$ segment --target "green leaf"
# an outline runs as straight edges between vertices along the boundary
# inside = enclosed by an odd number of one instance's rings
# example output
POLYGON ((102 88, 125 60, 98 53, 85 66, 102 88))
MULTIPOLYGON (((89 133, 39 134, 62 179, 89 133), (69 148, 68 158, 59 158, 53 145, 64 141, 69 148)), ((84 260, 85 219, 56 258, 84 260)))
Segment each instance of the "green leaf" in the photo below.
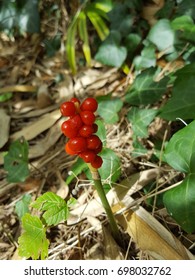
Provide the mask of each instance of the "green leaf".
POLYGON ((195 202, 195 187, 194 189, 195 181, 195 174, 189 174, 181 184, 174 188, 166 192, 163 197, 163 201, 168 211, 168 212, 173 218, 186 232, 191 233, 195 231, 195 206, 194 208, 195 202))
POLYGON ((49 39, 45 39, 43 42, 45 45, 46 53, 48 57, 50 57, 54 56, 57 51, 59 50, 61 43, 61 36, 62 35, 58 34, 53 37, 54 38, 47 40, 49 39))
POLYGON ((132 157, 134 158, 143 156, 147 154, 148 150, 136 139, 133 143, 133 148, 134 148, 132 152, 131 153, 132 157))
POLYGON ((68 176, 66 180, 66 183, 67 185, 71 183, 73 179, 75 179, 76 176, 82 173, 82 172, 87 170, 88 168, 87 164, 80 158, 78 157, 77 161, 75 162, 77 163, 74 163, 71 169, 71 174, 69 175, 68 176))
POLYGON ((186 119, 194 119, 195 117, 195 93, 194 95, 195 89, 194 77, 195 73, 195 63, 192 63, 192 64, 184 66, 181 70, 177 71, 175 74, 177 78, 175 81, 173 88, 172 96, 171 97, 163 108, 161 108, 161 112, 160 117, 161 117, 168 120, 174 120, 179 117, 179 118, 186 119))
POLYGON ((136 33, 130 33, 127 37, 126 35, 125 41, 125 45, 128 51, 128 55, 133 55, 133 54, 136 50, 140 43, 141 43, 142 39, 140 35, 136 33))
POLYGON ((40 31, 40 25, 39 6, 39 0, 28 0, 24 2, 24 4, 21 9, 18 9, 18 14, 17 18, 18 22, 18 27, 23 31, 25 31, 29 33, 39 33, 40 31))
POLYGON ((98 130, 95 134, 100 138, 103 143, 103 145, 106 145, 106 130, 104 122, 101 120, 96 120, 96 122, 95 122, 98 126, 98 130))
POLYGON ((27 177, 29 176, 28 159, 28 142, 23 138, 19 139, 21 140, 17 140, 10 145, 9 151, 4 157, 4 168, 8 173, 7 178, 8 182, 24 182, 27 177))
POLYGON ((56 225, 61 222, 67 220, 69 212, 68 209, 66 202, 66 201, 59 196, 52 192, 47 192, 42 195, 43 196, 38 197, 36 201, 30 205, 33 207, 40 210, 40 211, 44 211, 43 217, 48 225, 56 225))
POLYGON ((133 105, 144 105, 151 104, 159 100, 161 97, 166 91, 166 89, 169 79, 168 77, 164 77, 164 78, 157 82, 154 81, 156 70, 155 68, 150 68, 145 70, 138 75, 135 80, 133 84, 128 88, 126 93, 125 100, 129 103, 133 105))
MULTIPOLYGON (((121 168, 120 159, 113 150, 112 150, 108 148, 104 148, 100 154, 98 154, 102 157, 103 161, 102 167, 99 170, 100 176, 102 180, 106 180, 107 182, 112 183, 116 182, 119 178, 121 173, 121 168)), ((104 184, 104 188, 110 188, 110 184, 104 184)))
POLYGON ((184 40, 185 40, 194 44, 195 42, 195 26, 193 20, 190 16, 185 15, 174 19, 171 23, 172 28, 177 31, 179 31, 177 34, 178 38, 184 40))
POLYGON ((117 67, 121 67, 125 60, 127 56, 127 49, 123 46, 120 45, 121 37, 119 32, 117 31, 111 31, 109 35, 101 45, 98 50, 98 51, 95 56, 95 59, 105 65, 117 67))
POLYGON ((154 45, 147 45, 142 51, 140 56, 136 56, 133 61, 133 63, 135 66, 137 70, 143 69, 144 68, 148 68, 156 66, 156 58, 155 49, 154 45))
POLYGON ((28 212, 23 216, 22 220, 22 224, 24 231, 18 240, 19 244, 19 255, 23 257, 30 258, 30 257, 35 260, 37 260, 40 256, 43 261, 44 258, 45 260, 48 255, 48 250, 49 242, 47 238, 46 237, 46 229, 39 218, 35 216, 35 217, 31 216, 28 212))
POLYGON ((174 134, 167 145, 164 154, 164 156, 168 164, 173 167, 173 168, 182 172, 189 173, 187 172, 194 173, 195 171, 195 138, 193 137, 195 129, 195 120, 188 125, 174 134))
POLYGON ((4 102, 12 98, 13 94, 11 93, 6 93, 1 95, 0 96, 0 102, 4 102))
POLYGON ((195 9, 194 0, 180 0, 182 1, 177 1, 178 3, 177 11, 177 15, 188 15, 192 17, 194 20, 195 18, 195 9))
POLYGON ((128 112, 127 117, 128 119, 131 123, 132 129, 134 133, 137 137, 146 138, 148 135, 148 126, 153 120, 158 112, 158 110, 152 109, 140 109, 136 107, 132 107, 130 111, 128 112))
POLYGON ((29 205, 31 201, 31 195, 29 194, 24 194, 21 200, 16 202, 15 209, 15 211, 19 218, 21 219, 24 215, 25 214, 29 212, 29 205))
POLYGON ((85 13, 81 11, 80 15, 79 16, 78 24, 79 32, 80 37, 83 42, 82 49, 83 47, 83 52, 85 56, 86 62, 87 60, 87 65, 90 66, 91 62, 91 53, 89 43, 89 41, 87 29, 87 24, 86 17, 85 13))
POLYGON ((123 102, 118 98, 113 98, 115 99, 107 100, 100 100, 98 103, 98 114, 103 118, 105 122, 111 124, 115 123, 119 120, 118 113, 121 109, 123 105, 123 102))
POLYGON ((169 54, 175 51, 174 45, 175 35, 174 31, 171 26, 170 21, 167 19, 161 19, 151 28, 149 33, 147 37, 147 39, 155 45, 159 51, 163 51, 165 54, 169 54))
POLYGON ((86 12, 88 17, 93 25, 95 29, 98 34, 99 38, 103 41, 108 35, 109 34, 109 30, 104 20, 100 15, 100 12, 97 10, 93 8, 94 9, 88 9, 86 12))
POLYGON ((78 19, 80 12, 79 10, 74 17, 69 27, 68 26, 67 34, 66 47, 66 51, 68 62, 73 74, 76 74, 77 70, 76 61, 75 50, 77 29, 78 23, 78 19))
POLYGON ((130 14, 129 11, 128 7, 122 3, 115 3, 114 7, 108 14, 111 23, 110 25, 110 29, 113 30, 117 31, 123 36, 127 36, 130 32, 134 22, 134 18, 133 15, 130 14))

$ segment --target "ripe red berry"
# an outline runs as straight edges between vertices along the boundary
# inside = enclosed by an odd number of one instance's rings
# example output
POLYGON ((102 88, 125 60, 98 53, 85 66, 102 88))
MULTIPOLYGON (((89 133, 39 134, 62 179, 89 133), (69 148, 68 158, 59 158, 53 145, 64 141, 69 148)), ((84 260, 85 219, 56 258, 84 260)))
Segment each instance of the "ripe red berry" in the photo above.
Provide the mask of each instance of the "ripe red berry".
POLYGON ((91 97, 87 98, 86 98, 81 105, 81 107, 80 107, 82 111, 88 111, 95 112, 97 110, 98 106, 98 105, 97 101, 93 98, 89 98, 91 97))
POLYGON ((101 141, 97 135, 93 135, 87 138, 87 148, 93 150, 94 150, 98 149, 99 145, 100 147, 101 141))
POLYGON ((74 116, 69 119, 69 120, 71 124, 72 129, 76 129, 78 131, 83 125, 82 119, 81 118, 79 114, 78 114, 74 116))
POLYGON ((65 102, 61 104, 60 109, 62 115, 65 116, 74 116, 76 113, 76 108, 73 102, 65 102))
POLYGON ((101 142, 97 149, 96 149, 93 151, 97 154, 101 152, 102 150, 102 145, 103 147, 102 143, 103 142, 101 142))
POLYGON ((103 163, 103 161, 101 157, 100 156, 96 156, 95 160, 92 162, 91 163, 92 167, 97 169, 101 167, 103 163))
POLYGON ((72 155, 76 155, 77 153, 70 149, 68 141, 65 146, 65 150, 67 154, 72 155))
POLYGON ((85 125, 81 127, 79 131, 80 136, 84 137, 88 137, 92 135, 94 131, 93 127, 88 125, 85 125))
POLYGON ((86 163, 90 163, 94 161, 96 157, 96 154, 92 151, 87 150, 87 151, 84 152, 80 154, 80 156, 86 163))
POLYGON ((75 129, 70 120, 66 120, 68 121, 63 122, 61 126, 61 130, 64 134, 66 136, 70 138, 75 137, 77 136, 78 132, 79 131, 75 129))
POLYGON ((79 103, 80 105, 80 103, 79 99, 73 97, 73 98, 70 99, 70 102, 77 103, 79 103))
POLYGON ((98 126, 95 122, 92 126, 93 130, 93 133, 96 133, 98 130, 98 126))
POLYGON ((87 148, 87 143, 85 138, 81 137, 73 137, 75 138, 71 138, 68 142, 68 145, 71 150, 77 153, 80 153, 86 150, 87 148))
POLYGON ((88 125, 92 125, 93 124, 95 120, 95 116, 93 112, 89 111, 81 111, 80 115, 82 120, 84 124, 88 125))

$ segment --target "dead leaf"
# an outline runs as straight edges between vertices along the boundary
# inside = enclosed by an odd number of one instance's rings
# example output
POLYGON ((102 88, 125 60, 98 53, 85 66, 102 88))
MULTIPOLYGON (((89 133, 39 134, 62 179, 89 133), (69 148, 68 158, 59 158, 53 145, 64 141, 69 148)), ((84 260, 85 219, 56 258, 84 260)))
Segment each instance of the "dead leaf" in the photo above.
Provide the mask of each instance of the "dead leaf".
POLYGON ((164 0, 155 0, 155 1, 153 0, 153 3, 147 4, 143 7, 142 14, 142 16, 151 26, 155 24, 157 20, 155 15, 164 5, 164 0))
POLYGON ((61 116, 60 110, 59 109, 47 114, 45 114, 41 119, 37 120, 31 124, 25 127, 21 130, 11 135, 11 140, 15 140, 20 138, 22 135, 26 140, 30 140, 34 138, 38 135, 46 130, 52 126, 61 116))
POLYGON ((37 94, 37 107, 40 109, 47 107, 52 104, 52 101, 50 97, 47 84, 42 84, 39 88, 37 94))
POLYGON ((5 145, 9 138, 10 122, 10 116, 7 115, 5 111, 6 110, 0 109, 0 148, 1 148, 5 145))
POLYGON ((9 92, 35 92, 37 91, 37 87, 29 85, 15 85, 11 86, 8 86, 0 88, 0 94, 1 94, 9 92))

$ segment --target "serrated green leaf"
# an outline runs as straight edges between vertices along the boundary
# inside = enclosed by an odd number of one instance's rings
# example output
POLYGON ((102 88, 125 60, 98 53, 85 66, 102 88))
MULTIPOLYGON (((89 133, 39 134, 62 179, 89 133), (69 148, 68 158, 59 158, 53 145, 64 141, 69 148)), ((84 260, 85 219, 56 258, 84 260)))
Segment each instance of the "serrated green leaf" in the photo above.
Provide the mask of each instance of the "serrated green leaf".
POLYGON ((31 195, 29 194, 25 194, 20 201, 16 202, 15 209, 15 211, 19 218, 21 219, 24 215, 25 214, 29 212, 29 205, 31 201, 31 195))
POLYGON ((121 109, 123 105, 123 102, 118 98, 114 98, 116 99, 107 100, 103 100, 99 101, 98 106, 98 114, 103 118, 105 122, 111 124, 115 123, 119 120, 118 113, 121 109))
POLYGON ((134 133, 137 137, 146 138, 148 135, 148 126, 153 120, 158 112, 158 110, 152 109, 141 109, 136 107, 132 107, 128 113, 127 116, 128 119, 131 123, 132 129, 134 133))
POLYGON ((91 62, 91 53, 89 43, 87 28, 87 25, 86 16, 84 12, 81 12, 79 16, 78 25, 79 31, 79 35, 81 39, 83 42, 82 49, 83 47, 83 52, 85 56, 86 61, 88 66, 90 66, 91 62))
POLYGON ((47 192, 42 195, 43 196, 38 197, 36 201, 30 205, 33 207, 40 210, 40 211, 44 211, 43 217, 48 225, 56 225, 61 222, 67 220, 69 212, 68 209, 66 202, 66 201, 59 196, 52 192, 47 192))
POLYGON ((195 138, 193 137, 195 129, 195 120, 188 125, 174 134, 167 145, 164 154, 164 156, 168 164, 173 167, 173 168, 182 172, 189 173, 187 172, 194 173, 195 171, 195 138))
POLYGON ((181 70, 177 71, 175 74, 177 78, 175 81, 173 88, 172 96, 171 97, 166 104, 161 110, 161 112, 160 117, 161 117, 168 120, 176 120, 176 118, 189 119, 194 119, 195 117, 195 93, 194 95, 195 89, 194 77, 195 73, 195 63, 192 63, 192 64, 184 66, 181 70))
POLYGON ((49 242, 47 238, 46 237, 46 229, 39 218, 35 216, 31 216, 28 212, 23 216, 22 220, 22 224, 24 231, 18 240, 19 244, 19 255, 23 257, 30 258, 30 257, 35 260, 41 257, 42 261, 44 258, 45 260, 48 255, 48 250, 49 242))
POLYGON ((156 70, 155 68, 150 68, 145 70, 138 75, 135 80, 133 84, 128 89, 126 93, 125 100, 129 103, 133 105, 144 105, 151 104, 159 100, 161 97, 166 91, 166 89, 169 79, 168 77, 165 77, 159 81, 158 82, 154 81, 156 70))
POLYGON ((195 231, 195 206, 194 208, 195 202, 195 187, 194 189, 195 181, 195 174, 189 174, 181 184, 174 188, 166 192, 163 197, 163 201, 168 211, 168 212, 172 217, 186 232, 191 233, 195 231))
POLYGON ((174 31, 171 26, 170 21, 167 19, 161 19, 151 28, 149 33, 147 37, 148 40, 153 43, 157 47, 159 51, 163 51, 165 54, 169 54, 175 51, 174 44, 175 39, 175 35, 174 31))
POLYGON ((23 182, 29 176, 28 159, 28 143, 25 139, 21 138, 20 140, 17 140, 10 145, 9 151, 4 157, 4 169, 8 172, 7 179, 10 182, 23 182))
POLYGON ((109 35, 101 45, 98 50, 98 51, 95 56, 95 59, 103 64, 110 66, 119 67, 121 67, 125 60, 127 56, 127 51, 126 47, 120 45, 120 43, 121 37, 119 32, 117 31, 111 31, 109 35))

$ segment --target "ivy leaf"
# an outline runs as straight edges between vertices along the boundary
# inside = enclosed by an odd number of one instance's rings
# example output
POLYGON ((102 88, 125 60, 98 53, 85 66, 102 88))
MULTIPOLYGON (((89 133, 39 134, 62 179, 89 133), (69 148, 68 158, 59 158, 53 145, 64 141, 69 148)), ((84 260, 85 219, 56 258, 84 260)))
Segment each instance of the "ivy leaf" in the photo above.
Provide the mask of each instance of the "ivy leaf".
POLYGON ((161 97, 166 91, 166 89, 169 79, 168 77, 164 77, 164 78, 157 82, 154 81, 154 77, 156 72, 156 68, 151 68, 147 69, 142 72, 136 78, 133 84, 127 89, 125 100, 129 103, 133 105, 144 105, 151 104, 159 100, 161 97))
POLYGON ((99 48, 98 51, 95 56, 95 59, 105 65, 116 67, 121 67, 125 60, 127 56, 127 49, 123 46, 120 45, 121 37, 119 32, 117 31, 111 31, 109 35, 104 41, 99 48))
POLYGON ((123 105, 123 102, 118 98, 114 98, 116 99, 99 99, 98 104, 98 114, 103 118, 106 123, 111 124, 116 123, 119 119, 118 114, 117 114, 121 109, 123 105))
POLYGON ((104 123, 102 120, 96 120, 96 122, 95 122, 98 126, 98 130, 95 134, 100 138, 104 145, 106 144, 106 131, 104 123))
POLYGON ((10 145, 10 147, 9 151, 4 157, 4 168, 8 173, 7 178, 8 182, 24 182, 27 177, 29 176, 28 159, 28 142, 23 138, 19 139, 21 140, 17 140, 10 145))
POLYGON ((141 109, 136 107, 132 107, 130 111, 128 112, 127 117, 128 119, 131 123, 132 129, 134 133, 137 137, 145 138, 148 136, 148 132, 147 128, 148 126, 152 121, 158 112, 158 110, 152 109, 141 109))
POLYGON ((151 45, 145 47, 142 51, 140 56, 136 56, 133 62, 137 70, 145 68, 155 67, 156 65, 156 58, 155 49, 154 45, 151 44, 151 45))
MULTIPOLYGON (((103 163, 100 169, 99 170, 100 176, 102 180, 105 180, 111 183, 112 183, 116 182, 119 178, 121 173, 120 163, 120 159, 113 150, 112 150, 108 148, 104 148, 100 154, 99 154, 102 158, 103 159, 103 163)), ((106 189, 110 189, 110 185, 108 184, 104 184, 104 188, 106 189)))
POLYGON ((194 189, 195 181, 195 140, 193 136, 195 129, 195 120, 188 125, 173 135, 173 136, 167 145, 164 153, 164 157, 167 163, 175 169, 188 174, 184 181, 178 186, 168 191, 164 195, 164 203, 167 209, 170 214, 180 225, 183 229, 189 233, 195 231, 195 213, 194 209, 195 199, 195 187, 194 189))
POLYGON ((171 97, 163 108, 161 108, 161 112, 160 117, 161 117, 168 120, 174 120, 178 117, 184 119, 194 119, 195 117, 195 93, 194 95, 195 89, 194 77, 195 73, 195 63, 192 63, 192 64, 184 66, 181 70, 178 70, 175 74, 177 78, 176 79, 173 88, 172 96, 171 97))
POLYGON ((46 237, 46 229, 39 218, 35 216, 31 216, 28 212, 23 216, 22 220, 22 224, 24 231, 18 240, 19 244, 19 255, 23 257, 30 258, 30 257, 35 260, 37 260, 40 256, 43 261, 48 255, 48 250, 49 242, 47 238, 46 237))
POLYGON ((166 207, 168 212, 174 219, 186 232, 191 233, 195 231, 195 211, 194 207, 195 203, 195 187, 194 189, 195 181, 195 174, 189 174, 181 184, 174 188, 166 192, 163 197, 163 201, 166 207))
POLYGON ((195 129, 195 120, 188 125, 173 135, 166 147, 164 154, 165 160, 166 158, 167 163, 175 169, 182 172, 189 173, 187 172, 194 173, 195 171, 195 138, 193 137, 195 129))
POLYGON ((63 221, 67 220, 69 212, 68 209, 66 202, 66 201, 59 196, 52 192, 47 192, 42 195, 43 196, 38 197, 36 201, 30 205, 33 207, 40 210, 40 211, 44 211, 43 217, 48 225, 55 225, 63 221))
POLYGON ((15 211, 19 218, 21 219, 24 215, 25 214, 29 212, 29 205, 31 201, 31 195, 29 194, 24 194, 21 200, 16 203, 15 207, 15 211))
POLYGON ((171 26, 170 21, 167 19, 161 19, 151 28, 149 33, 147 37, 148 40, 153 43, 157 47, 159 51, 162 51, 166 53, 164 54, 169 54, 175 51, 174 45, 175 37, 175 33, 171 26))

